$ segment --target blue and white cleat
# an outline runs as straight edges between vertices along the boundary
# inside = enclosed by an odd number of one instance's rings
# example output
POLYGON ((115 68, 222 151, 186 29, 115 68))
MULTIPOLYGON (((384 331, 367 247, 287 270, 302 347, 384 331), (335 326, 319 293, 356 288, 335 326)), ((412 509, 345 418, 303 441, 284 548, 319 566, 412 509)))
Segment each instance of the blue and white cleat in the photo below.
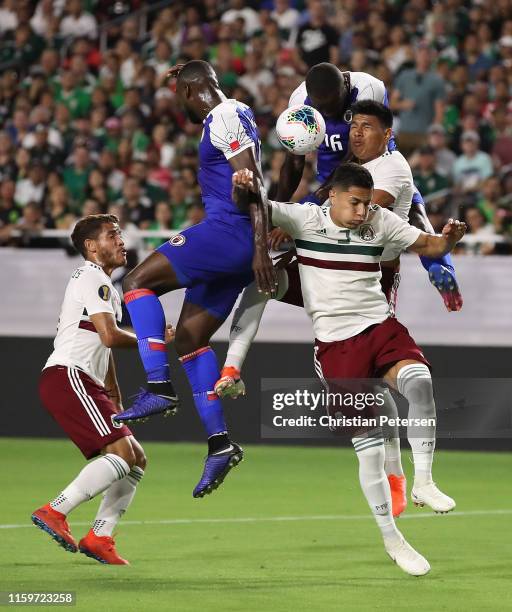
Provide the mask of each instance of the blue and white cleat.
POLYGON ((443 300, 448 311, 460 311, 463 305, 463 299, 454 274, 446 267, 438 263, 434 263, 429 268, 429 279, 431 283, 439 292, 443 300))
POLYGON ((199 482, 194 489, 193 494, 193 498, 199 498, 209 494, 220 486, 231 469, 240 463, 243 459, 243 450, 237 443, 230 443, 228 447, 214 453, 210 454, 206 457, 205 464, 202 476, 199 482))
POLYGON ((150 417, 159 414, 163 414, 164 416, 175 415, 179 404, 179 400, 176 394, 170 397, 162 396, 150 392, 143 388, 141 388, 135 398, 135 400, 131 407, 121 413, 117 414, 113 417, 113 421, 120 424, 146 421, 150 417))

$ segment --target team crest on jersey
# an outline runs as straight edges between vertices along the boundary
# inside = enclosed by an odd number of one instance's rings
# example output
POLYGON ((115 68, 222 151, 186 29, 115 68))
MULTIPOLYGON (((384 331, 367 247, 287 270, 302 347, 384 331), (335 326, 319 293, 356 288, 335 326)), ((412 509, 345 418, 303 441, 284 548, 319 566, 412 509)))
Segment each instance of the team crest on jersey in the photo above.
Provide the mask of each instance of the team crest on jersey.
POLYGON ((108 301, 110 297, 110 288, 106 285, 101 285, 98 290, 98 294, 101 299, 105 301, 108 301))
POLYGON ((181 234, 177 234, 170 239, 169 242, 172 246, 181 246, 186 243, 186 238, 185 236, 181 234))
POLYGON ((351 110, 349 108, 344 114, 344 120, 346 123, 350 123, 352 122, 353 114, 351 110))
POLYGON ((374 229, 372 225, 368 224, 365 224, 360 227, 359 231, 359 235, 362 240, 369 242, 374 240, 376 236, 375 230, 374 229))

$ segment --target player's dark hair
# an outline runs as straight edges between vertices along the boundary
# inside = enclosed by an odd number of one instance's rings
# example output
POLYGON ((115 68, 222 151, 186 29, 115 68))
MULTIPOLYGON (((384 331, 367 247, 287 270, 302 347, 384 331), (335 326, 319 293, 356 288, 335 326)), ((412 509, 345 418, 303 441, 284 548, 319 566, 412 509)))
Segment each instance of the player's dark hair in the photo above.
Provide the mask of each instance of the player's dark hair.
POLYGON ((211 78, 216 76, 212 66, 208 62, 201 60, 191 60, 185 64, 178 74, 177 80, 189 83, 195 81, 206 81, 211 78))
POLYGON ((96 239, 101 231, 103 225, 107 223, 119 223, 118 219, 115 215, 109 214, 96 214, 85 217, 78 221, 71 235, 71 240, 75 248, 84 258, 87 256, 87 252, 85 248, 85 239, 96 239))
POLYGON ((372 177, 369 171, 362 166, 353 162, 346 162, 339 165, 334 171, 330 180, 330 187, 333 188, 337 187, 344 191, 348 191, 350 187, 358 187, 372 189, 374 185, 372 177))
POLYGON ((343 81, 343 76, 339 69, 334 65, 328 62, 324 62, 315 65, 309 70, 306 76, 306 88, 308 93, 312 94, 316 97, 332 97, 333 91, 337 91, 337 85, 341 85, 343 81))
POLYGON ((378 102, 371 100, 364 100, 357 102, 351 106, 352 116, 353 117, 357 114, 362 114, 376 117, 384 129, 392 128, 393 122, 393 116, 392 112, 389 108, 378 102))

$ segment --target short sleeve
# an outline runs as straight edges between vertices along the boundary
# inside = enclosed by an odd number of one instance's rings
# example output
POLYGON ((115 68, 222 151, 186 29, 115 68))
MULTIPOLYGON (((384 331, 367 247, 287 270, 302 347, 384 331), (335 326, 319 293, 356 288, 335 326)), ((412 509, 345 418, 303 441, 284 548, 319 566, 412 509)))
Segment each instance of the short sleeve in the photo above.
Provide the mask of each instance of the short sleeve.
POLYGON ((357 101, 366 100, 370 100, 382 103, 387 99, 385 86, 383 82, 377 79, 373 79, 365 85, 358 93, 357 97, 357 101))
POLYGON ((319 208, 317 204, 308 204, 286 203, 269 200, 272 216, 272 224, 283 229, 295 238, 302 234, 317 217, 317 212, 319 208))
POLYGON ((304 80, 293 92, 290 97, 288 107, 292 106, 304 104, 307 97, 307 93, 306 84, 304 80))
POLYGON ((249 134, 244 126, 235 106, 231 104, 223 104, 221 108, 216 109, 212 114, 212 119, 209 125, 210 140, 212 145, 224 154, 225 158, 228 160, 237 155, 246 149, 256 144, 249 134))
POLYGON ((398 160, 393 159, 393 152, 385 159, 390 159, 391 163, 384 163, 384 158, 372 171, 372 176, 374 183, 374 189, 384 191, 390 194, 396 200, 402 189, 405 183, 412 183, 412 176, 409 170, 405 168, 403 164, 398 160))
POLYGON ((395 245, 402 250, 404 250, 411 246, 418 238, 422 234, 421 230, 410 225, 391 211, 384 209, 380 209, 383 216, 383 222, 385 238, 385 241, 391 245, 395 245))
POLYGON ((88 316, 104 312, 109 313, 115 316, 115 310, 113 304, 112 288, 109 283, 105 282, 105 278, 100 274, 93 271, 89 271, 81 275, 78 280, 81 299, 86 309, 88 316))

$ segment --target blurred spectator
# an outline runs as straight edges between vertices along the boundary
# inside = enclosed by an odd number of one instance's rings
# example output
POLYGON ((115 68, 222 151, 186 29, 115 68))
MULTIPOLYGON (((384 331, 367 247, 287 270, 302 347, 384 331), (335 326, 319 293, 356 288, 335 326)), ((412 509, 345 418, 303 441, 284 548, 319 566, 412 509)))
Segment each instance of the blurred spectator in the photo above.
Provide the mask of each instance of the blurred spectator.
POLYGON ((453 165, 455 163, 456 157, 455 153, 446 146, 446 131, 442 125, 438 124, 433 124, 428 131, 428 145, 433 149, 436 162, 436 172, 441 175, 447 177, 447 176, 451 177, 453 165))
MULTIPOLYGON (((155 220, 151 222, 148 228, 150 230, 156 230, 167 231, 172 229, 172 211, 170 205, 165 201, 159 201, 155 207, 155 220)), ((154 250, 165 242, 167 238, 147 238, 145 241, 147 249, 154 250)))
POLYGON ((476 207, 468 207, 465 211, 464 216, 464 220, 467 226, 467 233, 472 236, 480 238, 483 241, 472 242, 465 246, 466 252, 470 252, 475 254, 481 252, 482 248, 487 252, 493 249, 493 244, 491 238, 495 233, 493 224, 487 223, 484 214, 476 207))
POLYGON ((195 203, 197 204, 192 204, 189 208, 187 212, 187 216, 186 221, 183 226, 182 229, 199 223, 204 220, 205 214, 204 208, 201 204, 195 203))
POLYGON ((46 186, 45 182, 46 174, 45 169, 40 161, 33 160, 28 169, 28 176, 18 181, 16 185, 15 198, 17 205, 23 207, 30 202, 35 202, 38 206, 43 200, 45 193, 46 186))
POLYGON ((122 204, 126 209, 127 215, 129 220, 136 225, 144 229, 148 228, 149 224, 154 218, 153 207, 149 198, 143 194, 137 179, 128 177, 125 181, 122 192, 122 197, 115 203, 122 204))
POLYGON ((420 148, 419 155, 419 159, 417 167, 413 174, 415 184, 421 194, 425 197, 441 190, 445 189, 449 186, 449 182, 447 178, 437 173, 436 168, 436 161, 434 149, 428 146, 420 148))
POLYGON ((21 215, 21 211, 15 202, 15 193, 16 185, 14 181, 6 178, 0 185, 0 228, 4 228, 12 226, 16 224, 21 215))
POLYGON ((318 63, 325 62, 338 63, 339 54, 338 47, 338 34, 336 30, 328 24, 325 8, 322 0, 309 0, 308 7, 309 18, 307 22, 299 28, 297 36, 296 45, 300 58, 299 65, 304 73, 308 68, 318 63))
POLYGON ((271 13, 271 17, 278 25, 280 35, 283 40, 290 44, 295 40, 300 20, 300 14, 296 9, 291 6, 290 0, 275 0, 274 5, 274 9, 271 13))
POLYGON ((230 0, 230 9, 222 14, 221 22, 230 24, 234 22, 239 18, 243 19, 245 27, 245 31, 248 37, 252 36, 256 32, 260 29, 261 25, 259 14, 254 9, 247 7, 244 0, 230 0))
POLYGON ((72 201, 75 206, 79 206, 84 202, 89 174, 91 170, 90 157, 88 149, 84 146, 80 145, 75 148, 72 157, 72 164, 64 169, 63 174, 64 183, 68 190, 72 201))
POLYGON ((18 25, 18 18, 16 12, 16 0, 3 0, 3 1, 0 7, 0 32, 4 33, 15 29, 18 25))
POLYGON ((445 87, 441 79, 431 68, 432 55, 429 49, 423 46, 416 51, 416 64, 415 68, 402 71, 398 76, 395 82, 395 88, 392 94, 391 105, 394 110, 399 111, 400 129, 398 136, 398 144, 401 151, 406 156, 424 143, 426 133, 431 123, 442 123, 444 110, 445 87))
POLYGON ((176 178, 171 185, 169 192, 172 214, 171 213, 172 221, 172 229, 181 229, 183 228, 187 218, 188 205, 192 202, 187 201, 187 192, 185 182, 180 178, 176 178))
POLYGON ((479 149, 480 139, 477 132, 473 131, 467 131, 462 134, 461 143, 462 154, 456 160, 453 167, 453 180, 456 186, 464 192, 478 189, 482 181, 492 175, 493 169, 491 157, 486 153, 479 149))
POLYGON ((246 72, 237 82, 246 89, 252 95, 256 108, 261 108, 264 103, 264 92, 266 88, 271 86, 274 82, 274 77, 271 71, 263 67, 261 56, 254 52, 246 54, 245 63, 246 72))
POLYGON ((495 137, 492 149, 492 156, 497 162, 499 166, 507 166, 512 164, 512 113, 502 106, 496 108, 492 114, 492 121, 495 137))
POLYGON ((97 23, 95 17, 89 13, 84 12, 82 8, 82 4, 81 0, 68 0, 66 4, 66 15, 62 20, 60 24, 60 33, 63 38, 72 37, 80 37, 85 36, 93 39, 97 37, 97 23))

